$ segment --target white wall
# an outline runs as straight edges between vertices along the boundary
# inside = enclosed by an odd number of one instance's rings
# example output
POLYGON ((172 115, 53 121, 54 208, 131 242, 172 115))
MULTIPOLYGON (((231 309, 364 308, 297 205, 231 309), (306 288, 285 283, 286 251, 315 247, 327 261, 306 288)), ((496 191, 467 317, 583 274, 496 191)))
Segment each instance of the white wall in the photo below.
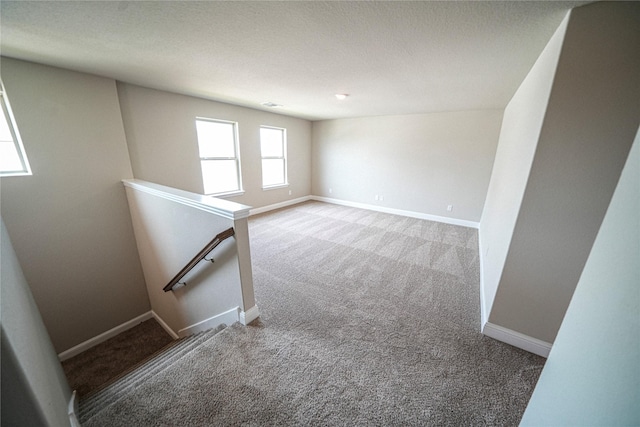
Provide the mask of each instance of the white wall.
POLYGON ((9 177, 0 179, 2 216, 46 326, 57 351, 62 352, 148 311, 150 307, 138 255, 122 179, 132 177, 132 173, 119 106, 115 81, 85 74, 6 58, 1 59, 2 78, 6 88, 33 172, 33 176, 9 177))
POLYGON ((499 110, 441 113, 374 117, 322 121, 313 123, 312 179, 314 195, 391 208, 476 222, 480 220, 498 139, 502 114, 499 110), (384 196, 384 201, 375 201, 375 195, 384 196), (453 212, 446 211, 447 205, 453 205, 453 212))
POLYGON ((196 116, 238 122, 239 144, 244 195, 227 198, 236 202, 257 207, 283 202, 310 194, 310 166, 311 126, 310 121, 188 96, 175 94, 122 83, 118 83, 118 91, 133 171, 135 178, 197 193, 203 194, 203 187, 195 123, 196 116), (262 190, 259 130, 261 125, 287 128, 288 170, 289 187, 285 188, 262 190))
POLYGON ((640 56, 637 51, 640 41, 640 5, 630 2, 599 2, 573 9, 570 15, 549 101, 531 169, 500 281, 489 317, 489 322, 548 343, 553 343, 607 208, 636 133, 640 114, 640 56))
POLYGON ((481 252, 483 265, 482 272, 482 325, 487 321, 499 283, 524 193, 546 111, 553 81, 568 21, 568 15, 560 25, 530 71, 505 109, 499 141, 479 230, 481 252))
POLYGON ((43 425, 58 426, 69 425, 67 409, 71 393, 61 366, 53 347, 15 253, 4 223, 0 221, 1 266, 0 271, 1 296, 2 374, 2 425, 43 425))
POLYGON ((522 426, 571 425, 640 425, 640 306, 640 270, 637 265, 640 257, 640 131, 639 131, 600 229, 549 357, 522 420, 522 426))
MULTIPOLYGON (((174 335, 182 335, 182 329, 193 333, 194 325, 238 307, 244 311, 255 307, 250 265, 251 259, 248 250, 248 234, 246 228, 249 207, 223 200, 208 198, 147 183, 135 181, 127 184, 127 194, 137 242, 152 308, 171 330, 174 335), (217 235, 231 227, 237 232, 234 237, 226 239, 206 257, 215 259, 214 264, 202 260, 181 280, 188 285, 175 287, 175 291, 164 292, 163 287, 203 248, 217 235), (249 264, 248 277, 241 277, 241 256, 249 264), (234 212, 244 212, 243 219, 234 220, 234 212), (225 210, 225 216, 214 214, 212 210, 225 210), (197 198, 208 199, 208 204, 200 202, 197 198), (239 244, 240 240, 246 241, 244 247, 239 244), (240 253, 243 247, 248 251, 240 253)), ((219 322, 228 324, 239 319, 237 310, 234 320, 219 322)))

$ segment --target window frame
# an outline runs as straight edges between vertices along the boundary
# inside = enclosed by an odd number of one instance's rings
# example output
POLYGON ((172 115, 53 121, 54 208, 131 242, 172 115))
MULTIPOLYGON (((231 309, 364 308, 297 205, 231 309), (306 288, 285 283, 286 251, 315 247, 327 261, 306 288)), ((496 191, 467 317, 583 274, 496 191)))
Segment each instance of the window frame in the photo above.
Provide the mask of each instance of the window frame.
POLYGON ((200 162, 200 166, 203 185, 203 193, 208 196, 219 197, 232 196, 244 194, 242 182, 241 164, 239 146, 239 141, 238 122, 197 116, 195 119, 196 129, 196 137, 198 145, 198 154, 200 162), (233 126, 233 136, 234 157, 200 157, 200 138, 197 131, 197 121, 219 123, 233 126), (214 161, 220 161, 223 160, 234 160, 236 165, 236 169, 238 188, 234 190, 215 193, 207 193, 204 174, 202 166, 203 162, 214 161))
POLYGON ((0 109, 9 129, 16 154, 17 154, 22 166, 21 170, 7 171, 0 170, 0 177, 23 176, 28 176, 33 175, 19 131, 3 83, 0 80, 0 109))
POLYGON ((260 143, 261 165, 261 173, 262 189, 265 190, 287 187, 289 186, 288 175, 287 146, 287 129, 279 127, 266 125, 260 125, 260 143), (268 129, 282 131, 282 156, 264 156, 262 152, 262 135, 261 133, 262 129, 268 129), (264 176, 263 172, 264 168, 264 160, 274 160, 272 159, 283 160, 283 175, 284 181, 281 183, 266 185, 264 183, 264 176))

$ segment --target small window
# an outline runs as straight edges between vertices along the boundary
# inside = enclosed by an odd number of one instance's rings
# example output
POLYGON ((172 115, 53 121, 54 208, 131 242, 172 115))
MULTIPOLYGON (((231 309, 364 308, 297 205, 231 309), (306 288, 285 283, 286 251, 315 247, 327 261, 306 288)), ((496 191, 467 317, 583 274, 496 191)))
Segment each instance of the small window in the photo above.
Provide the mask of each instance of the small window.
POLYGON ((286 129, 262 126, 260 129, 260 136, 262 163, 262 178, 263 188, 287 185, 286 144, 286 129))
POLYGON ((31 171, 17 127, 8 101, 2 84, 0 81, 0 101, 2 112, 0 116, 0 177, 11 176, 32 175, 31 171))
POLYGON ((203 181, 205 194, 214 195, 220 195, 241 192, 240 166, 237 142, 237 123, 197 118, 196 124, 203 181))

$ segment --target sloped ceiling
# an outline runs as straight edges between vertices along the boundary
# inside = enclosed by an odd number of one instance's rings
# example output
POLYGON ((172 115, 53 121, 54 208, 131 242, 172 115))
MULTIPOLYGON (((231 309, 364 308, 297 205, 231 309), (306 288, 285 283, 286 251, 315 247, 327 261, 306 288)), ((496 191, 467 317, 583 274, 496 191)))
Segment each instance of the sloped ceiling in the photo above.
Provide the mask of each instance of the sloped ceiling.
POLYGON ((511 2, 333 2, 317 1, 295 2, 198 2, 191 1, 149 2, 120 1, 92 2, 16 2, 1 0, 0 5, 1 55, 95 74, 149 87, 187 94, 314 120, 351 117, 480 109, 504 108, 569 9, 588 2, 519 1, 511 2), (283 105, 272 110, 261 105, 267 101, 283 105), (348 93, 349 97, 341 102, 334 97, 335 93, 348 93))

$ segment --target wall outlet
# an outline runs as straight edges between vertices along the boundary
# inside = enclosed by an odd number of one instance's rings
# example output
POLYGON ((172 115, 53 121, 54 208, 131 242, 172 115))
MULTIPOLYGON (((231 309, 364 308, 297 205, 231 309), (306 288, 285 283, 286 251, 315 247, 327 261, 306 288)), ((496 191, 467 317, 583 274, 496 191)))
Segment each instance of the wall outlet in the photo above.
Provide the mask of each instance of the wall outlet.
POLYGON ((375 195, 374 199, 377 201, 379 200, 379 195, 375 195))
POLYGON ((292 195, 292 190, 289 190, 288 193, 290 195, 292 195))
POLYGON ((332 192, 332 188, 329 188, 329 194, 333 193, 332 192))
POLYGON ((447 207, 447 211, 451 212, 453 209, 453 205, 448 205, 447 207))
POLYGON ((379 200, 382 201, 384 201, 384 196, 382 195, 381 194, 379 200))

